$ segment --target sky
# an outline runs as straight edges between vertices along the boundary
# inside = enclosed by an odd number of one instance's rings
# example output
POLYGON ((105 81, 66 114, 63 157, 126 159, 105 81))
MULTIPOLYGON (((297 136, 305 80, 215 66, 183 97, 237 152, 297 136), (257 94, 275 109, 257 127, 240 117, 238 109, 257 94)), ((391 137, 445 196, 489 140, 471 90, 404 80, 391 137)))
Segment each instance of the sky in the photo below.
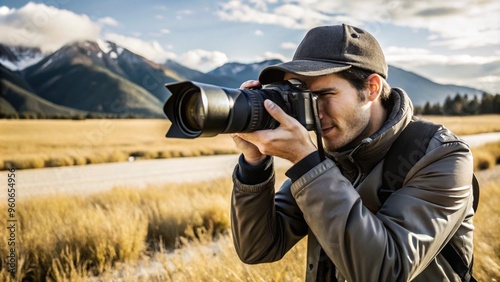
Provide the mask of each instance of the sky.
POLYGON ((250 63, 275 58, 287 61, 291 59, 296 48, 308 30, 316 26, 346 23, 365 29, 377 38, 389 64, 416 73, 439 83, 471 86, 492 93, 500 93, 500 0, 415 1, 387 0, 231 0, 204 1, 200 0, 123 0, 50 0, 42 1, 0 0, 0 43, 33 47, 39 47, 45 52, 55 51, 63 45, 76 40, 112 41, 157 63, 172 59, 188 67, 205 72, 209 71, 228 62, 250 63))

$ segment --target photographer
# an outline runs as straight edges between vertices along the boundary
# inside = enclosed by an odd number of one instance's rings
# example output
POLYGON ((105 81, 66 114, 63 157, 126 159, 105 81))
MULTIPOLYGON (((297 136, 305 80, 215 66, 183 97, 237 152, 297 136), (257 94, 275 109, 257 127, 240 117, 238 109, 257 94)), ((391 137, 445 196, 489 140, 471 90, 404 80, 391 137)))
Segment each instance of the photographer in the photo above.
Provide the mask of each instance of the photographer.
MULTIPOLYGON (((317 27, 309 31, 297 49, 292 61, 268 67, 261 72, 258 81, 247 81, 240 87, 244 89, 257 88, 261 85, 293 78, 302 81, 317 98, 322 137, 327 157, 324 161, 305 127, 269 100, 265 100, 265 108, 280 124, 279 128, 246 133, 236 133, 231 135, 242 154, 233 176, 234 185, 231 212, 233 237, 237 253, 244 262, 253 264, 279 260, 303 237, 308 236, 306 281, 461 281, 461 275, 470 280, 469 273, 457 273, 453 262, 446 259, 442 251, 449 244, 469 268, 472 264, 473 230, 472 156, 466 144, 441 125, 430 137, 423 155, 409 170, 403 178, 402 185, 384 199, 380 197, 380 189, 387 188, 384 179, 384 162, 391 153, 389 149, 413 119, 413 107, 407 94, 402 89, 392 89, 386 82, 388 67, 378 42, 367 31, 347 25, 317 27), (294 165, 285 173, 289 178, 276 193, 274 185, 273 156, 290 160, 294 165)), ((424 134, 410 142, 423 142, 424 134)))

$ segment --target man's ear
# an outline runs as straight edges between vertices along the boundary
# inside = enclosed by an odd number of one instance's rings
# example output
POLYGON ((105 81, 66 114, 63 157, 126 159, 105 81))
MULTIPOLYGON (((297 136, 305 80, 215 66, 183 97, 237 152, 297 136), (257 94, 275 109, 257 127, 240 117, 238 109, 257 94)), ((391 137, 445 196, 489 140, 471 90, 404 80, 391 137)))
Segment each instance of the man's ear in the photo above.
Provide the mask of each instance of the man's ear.
POLYGON ((382 89, 382 78, 380 75, 376 74, 372 74, 367 78, 368 84, 369 94, 368 98, 370 101, 374 101, 380 96, 382 89))

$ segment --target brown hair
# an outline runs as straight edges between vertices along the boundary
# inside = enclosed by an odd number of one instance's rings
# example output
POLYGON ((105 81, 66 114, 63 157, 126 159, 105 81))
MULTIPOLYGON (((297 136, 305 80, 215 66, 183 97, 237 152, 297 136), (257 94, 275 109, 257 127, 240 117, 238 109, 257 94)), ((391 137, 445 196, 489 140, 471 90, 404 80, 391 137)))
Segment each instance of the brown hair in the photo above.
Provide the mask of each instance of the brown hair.
MULTIPOLYGON (((364 96, 362 93, 363 90, 368 87, 368 83, 367 79, 372 73, 372 72, 358 68, 352 67, 344 71, 338 73, 338 75, 347 80, 357 91, 359 99, 362 101, 364 100, 364 96)), ((382 88, 380 96, 382 104, 386 109, 389 104, 389 98, 391 91, 391 87, 383 77, 381 77, 382 81, 382 88)))

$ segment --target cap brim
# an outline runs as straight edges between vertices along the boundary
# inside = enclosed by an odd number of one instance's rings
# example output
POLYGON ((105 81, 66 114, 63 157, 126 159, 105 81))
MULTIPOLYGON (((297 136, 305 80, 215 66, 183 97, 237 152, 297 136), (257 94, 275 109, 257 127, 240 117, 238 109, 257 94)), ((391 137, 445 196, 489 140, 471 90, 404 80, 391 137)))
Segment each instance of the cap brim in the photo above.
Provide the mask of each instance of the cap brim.
POLYGON ((307 60, 293 60, 295 61, 286 62, 281 64, 265 67, 261 72, 259 76, 259 81, 263 84, 267 84, 279 81, 282 81, 284 77, 284 73, 289 73, 297 75, 306 76, 320 76, 335 73, 351 68, 353 66, 346 64, 326 62, 307 60))

